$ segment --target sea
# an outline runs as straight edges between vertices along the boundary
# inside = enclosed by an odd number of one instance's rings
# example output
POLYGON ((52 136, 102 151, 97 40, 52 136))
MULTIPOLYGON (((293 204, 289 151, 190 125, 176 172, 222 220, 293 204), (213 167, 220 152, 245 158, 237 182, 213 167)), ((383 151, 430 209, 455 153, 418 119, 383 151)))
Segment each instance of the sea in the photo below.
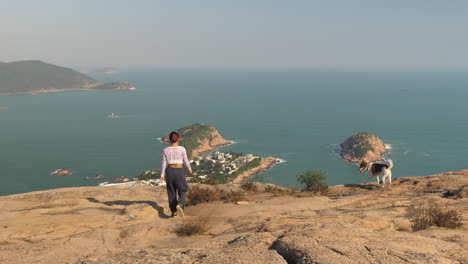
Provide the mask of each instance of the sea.
POLYGON ((326 173, 328 185, 362 183, 368 175, 358 173, 357 166, 341 159, 337 154, 337 147, 349 136, 363 131, 375 134, 387 144, 389 151, 386 156, 394 161, 393 177, 419 176, 468 169, 468 71, 427 69, 121 69, 117 75, 92 75, 100 81, 129 81, 136 87, 136 91, 76 91, 35 95, 0 96, 0 110, 0 195, 4 195, 65 187, 90 186, 122 176, 132 178, 146 170, 160 168, 160 153, 165 146, 157 140, 171 130, 195 123, 205 123, 213 126, 227 139, 234 140, 235 144, 221 148, 222 151, 233 151, 280 158, 283 162, 251 179, 290 187, 297 186, 296 175, 307 170, 320 170, 326 173), (66 176, 54 176, 49 173, 60 168, 70 168, 74 173, 66 176), (107 118, 113 112, 119 118, 107 118))

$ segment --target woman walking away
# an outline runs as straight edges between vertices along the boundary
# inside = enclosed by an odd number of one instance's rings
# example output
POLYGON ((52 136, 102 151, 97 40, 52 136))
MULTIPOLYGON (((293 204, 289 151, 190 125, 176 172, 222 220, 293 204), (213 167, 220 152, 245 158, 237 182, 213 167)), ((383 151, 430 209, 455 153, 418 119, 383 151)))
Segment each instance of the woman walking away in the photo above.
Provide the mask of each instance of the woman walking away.
POLYGON ((183 217, 184 215, 184 210, 186 203, 186 193, 188 190, 188 186, 185 173, 183 166, 184 162, 191 175, 192 173, 191 167, 188 160, 186 150, 183 146, 178 145, 180 135, 174 131, 169 134, 170 145, 163 150, 162 154, 162 158, 161 181, 166 181, 166 187, 168 196, 169 206, 172 213, 172 217, 179 215, 183 217))

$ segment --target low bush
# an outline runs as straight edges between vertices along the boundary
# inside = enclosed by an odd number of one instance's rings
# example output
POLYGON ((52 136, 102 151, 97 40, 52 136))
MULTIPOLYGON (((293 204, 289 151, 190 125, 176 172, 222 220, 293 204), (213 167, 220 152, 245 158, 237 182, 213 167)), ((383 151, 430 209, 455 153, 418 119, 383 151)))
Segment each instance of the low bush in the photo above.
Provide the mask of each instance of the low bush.
POLYGON ((439 203, 434 200, 431 200, 423 204, 409 207, 409 216, 413 232, 414 231, 423 230, 431 226, 434 226, 450 228, 459 228, 462 224, 461 222, 462 216, 461 212, 458 208, 444 204, 439 203))
POLYGON ((278 187, 279 186, 270 185, 266 185, 264 189, 265 192, 273 194, 273 196, 275 196, 290 195, 292 192, 292 190, 278 187))
POLYGON ((326 183, 326 173, 321 171, 311 170, 309 170, 304 172, 297 175, 297 181, 301 184, 305 186, 303 190, 304 191, 308 191, 319 192, 325 195, 328 191, 328 186, 326 183))
POLYGON ((245 191, 247 191, 256 192, 258 189, 257 185, 253 182, 244 182, 241 184, 241 188, 245 191))
POLYGON ((220 194, 220 199, 224 201, 226 203, 235 203, 237 202, 245 199, 245 193, 242 191, 236 191, 233 190, 229 191, 221 191, 220 194))
POLYGON ((188 202, 190 205, 194 205, 202 203, 211 202, 219 199, 219 190, 217 189, 195 185, 189 189, 187 196, 188 202))
POLYGON ((174 229, 175 233, 179 236, 190 236, 204 233, 206 231, 206 227, 205 222, 199 219, 191 219, 189 220, 185 220, 174 229))

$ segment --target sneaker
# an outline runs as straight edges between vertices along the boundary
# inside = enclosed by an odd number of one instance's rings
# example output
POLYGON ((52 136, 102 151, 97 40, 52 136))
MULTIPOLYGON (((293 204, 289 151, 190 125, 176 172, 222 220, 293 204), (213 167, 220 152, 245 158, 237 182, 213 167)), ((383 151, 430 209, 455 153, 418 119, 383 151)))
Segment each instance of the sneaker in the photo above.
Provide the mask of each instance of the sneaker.
POLYGON ((177 216, 177 212, 172 212, 171 217, 173 217, 177 216))
POLYGON ((178 214, 183 217, 185 216, 184 213, 183 205, 181 204, 179 204, 176 206, 178 214))

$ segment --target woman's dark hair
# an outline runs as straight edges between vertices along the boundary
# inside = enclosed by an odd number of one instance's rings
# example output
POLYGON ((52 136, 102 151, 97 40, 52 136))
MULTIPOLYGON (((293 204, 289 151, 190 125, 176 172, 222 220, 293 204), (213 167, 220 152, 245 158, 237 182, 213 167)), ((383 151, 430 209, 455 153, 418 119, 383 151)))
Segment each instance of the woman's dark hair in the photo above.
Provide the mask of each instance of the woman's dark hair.
POLYGON ((180 137, 180 135, 176 132, 174 131, 169 134, 169 139, 171 143, 174 143, 178 141, 180 137))

